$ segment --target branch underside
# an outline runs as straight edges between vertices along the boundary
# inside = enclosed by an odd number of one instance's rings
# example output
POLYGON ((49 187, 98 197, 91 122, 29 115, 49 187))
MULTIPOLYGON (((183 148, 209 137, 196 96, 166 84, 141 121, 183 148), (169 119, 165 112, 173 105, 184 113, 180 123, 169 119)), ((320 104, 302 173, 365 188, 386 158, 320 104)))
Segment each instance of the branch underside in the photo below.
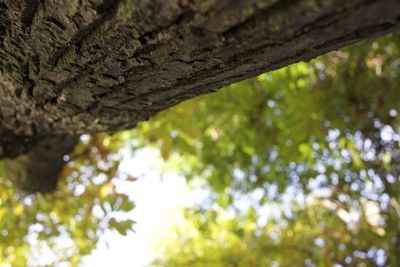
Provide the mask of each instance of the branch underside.
POLYGON ((40 192, 45 193, 55 191, 59 176, 64 164, 63 156, 71 152, 74 146, 78 142, 78 137, 74 136, 48 136, 40 140, 26 153, 11 159, 4 159, 4 177, 9 180, 20 190, 27 193, 40 192))
POLYGON ((111 132, 134 127, 138 122, 146 120, 160 111, 192 97, 214 91, 231 83, 304 60, 308 60, 324 53, 367 38, 384 34, 398 29, 400 24, 400 5, 398 0, 195 0, 105 0, 101 1, 41 0, 0 0, 0 135, 0 157, 12 157, 31 150, 35 143, 50 135, 75 135, 102 131, 111 132), (16 139, 21 142, 11 150, 16 139))

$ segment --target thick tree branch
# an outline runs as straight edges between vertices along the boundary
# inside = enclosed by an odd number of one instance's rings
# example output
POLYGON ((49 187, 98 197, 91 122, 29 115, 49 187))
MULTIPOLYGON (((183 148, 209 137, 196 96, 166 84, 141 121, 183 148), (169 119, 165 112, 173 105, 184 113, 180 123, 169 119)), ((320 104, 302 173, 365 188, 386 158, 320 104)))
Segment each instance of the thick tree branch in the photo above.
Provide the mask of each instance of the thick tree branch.
POLYGON ((0 0, 0 133, 5 133, 0 140, 0 156, 14 156, 30 149, 35 140, 50 135, 72 135, 102 131, 110 132, 134 127, 138 123, 175 104, 198 95, 208 93, 235 82, 303 60, 308 60, 324 53, 364 39, 393 31, 400 27, 400 5, 398 0, 182 0, 98 0, 94 1, 54 0, 0 0), (11 139, 23 140, 14 152, 9 150, 11 139))

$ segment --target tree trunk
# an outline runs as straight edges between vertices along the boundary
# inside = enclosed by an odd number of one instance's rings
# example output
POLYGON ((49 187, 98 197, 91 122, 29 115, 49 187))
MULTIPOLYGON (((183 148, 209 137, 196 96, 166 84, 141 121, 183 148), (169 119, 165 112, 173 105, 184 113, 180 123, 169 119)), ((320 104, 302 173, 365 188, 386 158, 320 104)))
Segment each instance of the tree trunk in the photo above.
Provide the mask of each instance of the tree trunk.
POLYGON ((189 98, 214 91, 231 83, 303 60, 307 60, 357 41, 393 31, 400 26, 400 4, 398 0, 162 0, 93 0, 89 1, 67 0, 0 0, 0 157, 13 157, 29 152, 51 136, 64 136, 103 131, 110 132, 132 128, 139 122, 147 119, 158 112, 189 98))

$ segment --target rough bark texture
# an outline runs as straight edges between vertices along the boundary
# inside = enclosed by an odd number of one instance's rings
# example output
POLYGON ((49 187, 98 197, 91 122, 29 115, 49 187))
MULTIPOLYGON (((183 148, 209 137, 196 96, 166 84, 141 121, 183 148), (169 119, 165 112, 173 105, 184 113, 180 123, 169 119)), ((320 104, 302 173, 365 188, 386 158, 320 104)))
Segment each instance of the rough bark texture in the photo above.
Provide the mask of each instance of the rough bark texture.
POLYGON ((231 83, 303 60, 308 60, 329 51, 366 38, 384 34, 400 27, 400 0, 155 0, 151 1, 145 0, 0 0, 0 157, 13 157, 31 151, 41 140, 57 135, 65 136, 102 131, 111 132, 134 127, 139 122, 147 119, 158 112, 189 98, 214 91, 231 83))

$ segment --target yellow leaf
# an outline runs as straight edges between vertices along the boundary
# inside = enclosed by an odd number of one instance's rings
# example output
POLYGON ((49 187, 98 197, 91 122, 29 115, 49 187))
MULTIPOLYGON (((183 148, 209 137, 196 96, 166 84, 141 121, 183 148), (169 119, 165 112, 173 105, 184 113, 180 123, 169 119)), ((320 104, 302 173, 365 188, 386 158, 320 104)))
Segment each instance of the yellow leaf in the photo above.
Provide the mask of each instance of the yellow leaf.
POLYGON ((16 213, 14 214, 18 216, 22 214, 24 210, 24 209, 23 205, 19 204, 15 207, 14 213, 16 213))
POLYGON ((100 197, 103 198, 107 197, 112 191, 113 186, 111 185, 113 184, 107 183, 102 186, 101 185, 100 192, 100 197))

